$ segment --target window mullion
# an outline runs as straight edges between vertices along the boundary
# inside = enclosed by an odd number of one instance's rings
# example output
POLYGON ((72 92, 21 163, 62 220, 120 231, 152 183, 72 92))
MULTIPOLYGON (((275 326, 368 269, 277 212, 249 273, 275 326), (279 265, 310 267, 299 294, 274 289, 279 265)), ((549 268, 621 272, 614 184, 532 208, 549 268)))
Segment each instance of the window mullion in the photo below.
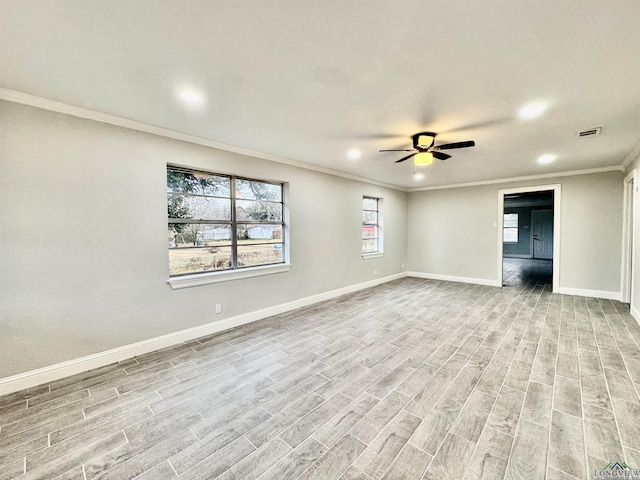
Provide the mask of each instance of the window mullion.
POLYGON ((231 225, 232 229, 231 233, 232 239, 232 269, 238 269, 238 263, 237 259, 238 255, 237 223, 236 200, 236 177, 231 177, 231 225))
POLYGON ((282 184, 187 169, 178 169, 167 166, 167 181, 168 217, 175 210, 177 218, 169 217, 169 273, 171 277, 225 270, 236 270, 246 267, 259 266, 285 262, 285 218, 275 219, 276 210, 284 215, 285 209, 284 189, 282 184), (244 238, 245 231, 249 242, 245 244, 250 248, 245 248, 243 239, 242 268, 240 264, 240 237, 244 238), (278 185, 280 201, 259 198, 277 193, 273 185, 278 185), (249 182, 245 188, 253 190, 253 195, 243 195, 245 189, 244 182, 249 182), (183 192, 172 192, 173 181, 177 189, 188 190, 183 192), (226 218, 205 219, 201 217, 222 217, 226 218), (252 226, 264 227, 249 231, 252 226), (228 197, 220 196, 221 192, 228 193, 228 197), (230 213, 225 212, 230 205, 230 213), (257 220, 266 216, 266 220, 257 220), (244 229, 238 232, 240 225, 244 229), (172 204, 179 208, 172 209, 172 204), (248 196, 257 198, 241 198, 248 196))

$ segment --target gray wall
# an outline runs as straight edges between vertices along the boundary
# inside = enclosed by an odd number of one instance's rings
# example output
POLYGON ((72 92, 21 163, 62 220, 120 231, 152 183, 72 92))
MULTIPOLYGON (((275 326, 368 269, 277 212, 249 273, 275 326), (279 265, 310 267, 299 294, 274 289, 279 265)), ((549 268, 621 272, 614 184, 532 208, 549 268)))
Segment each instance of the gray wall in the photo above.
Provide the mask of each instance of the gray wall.
MULTIPOLYGON (((620 288, 622 173, 616 172, 497 185, 418 192, 409 194, 328 175, 10 103, 0 102, 0 339, 0 378, 26 371, 358 283, 381 277, 401 272, 403 261, 411 271, 492 280, 496 278, 497 189, 525 185, 562 184, 560 286, 617 292, 620 288), (291 268, 290 272, 173 291, 168 285, 165 196, 165 170, 167 162, 213 171, 290 182, 291 268), (385 256, 363 261, 360 254, 360 212, 362 195, 384 197, 385 256), (212 306, 223 304, 223 314, 214 315, 212 306)), ((636 280, 636 298, 640 298, 640 281, 636 280)))
POLYGON ((401 272, 401 264, 406 261, 407 193, 142 133, 11 103, 0 102, 0 317, 0 378, 282 303, 377 278, 401 272), (292 268, 289 272, 172 291, 168 284, 166 197, 166 163, 178 164, 224 173, 289 182, 292 268), (384 197, 385 253, 382 258, 367 260, 361 258, 361 203, 363 195, 384 197), (213 315, 213 304, 222 303, 223 314, 213 315))
POLYGON ((408 237, 408 270, 422 273, 463 277, 494 281, 497 277, 497 252, 498 190, 523 186, 561 184, 561 231, 553 234, 560 234, 560 287, 620 293, 623 180, 623 172, 604 173, 472 187, 414 192, 409 194, 408 237))

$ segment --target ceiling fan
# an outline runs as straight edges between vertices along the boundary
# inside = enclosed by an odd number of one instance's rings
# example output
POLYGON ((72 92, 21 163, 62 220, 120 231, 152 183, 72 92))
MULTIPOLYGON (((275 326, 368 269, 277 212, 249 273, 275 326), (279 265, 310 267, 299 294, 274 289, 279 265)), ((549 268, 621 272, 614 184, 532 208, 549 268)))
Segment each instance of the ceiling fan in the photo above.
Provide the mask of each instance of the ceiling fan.
POLYGON ((395 163, 401 163, 415 156, 414 163, 416 166, 425 165, 429 165, 433 162, 433 158, 440 160, 446 160, 452 156, 440 151, 446 150, 471 147, 475 146, 475 141, 468 141, 458 142, 440 145, 434 145, 435 138, 437 134, 432 132, 421 132, 412 136, 413 144, 413 149, 409 149, 379 150, 379 152, 389 152, 394 151, 409 152, 413 151, 415 152, 396 161, 395 163))

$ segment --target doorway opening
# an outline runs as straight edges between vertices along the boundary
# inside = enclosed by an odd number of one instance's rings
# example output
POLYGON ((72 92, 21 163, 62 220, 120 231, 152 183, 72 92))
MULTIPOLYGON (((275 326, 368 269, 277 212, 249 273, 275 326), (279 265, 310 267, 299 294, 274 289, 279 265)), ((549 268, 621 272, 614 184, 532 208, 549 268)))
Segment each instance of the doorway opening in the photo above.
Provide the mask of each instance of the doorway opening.
POLYGON ((499 272, 498 285, 509 286, 528 286, 543 285, 557 292, 559 275, 558 250, 558 220, 559 185, 537 187, 528 187, 499 191, 500 210, 499 232, 499 272))

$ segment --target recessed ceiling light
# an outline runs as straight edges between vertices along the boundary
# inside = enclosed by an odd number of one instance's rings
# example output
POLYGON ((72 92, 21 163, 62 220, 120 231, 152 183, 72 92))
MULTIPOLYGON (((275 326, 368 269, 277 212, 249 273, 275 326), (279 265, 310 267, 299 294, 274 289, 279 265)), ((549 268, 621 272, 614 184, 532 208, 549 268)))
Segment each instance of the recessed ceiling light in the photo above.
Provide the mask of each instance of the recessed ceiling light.
POLYGON ((205 102, 205 98, 203 94, 197 91, 189 89, 186 89, 179 91, 178 96, 181 101, 186 105, 190 107, 197 107, 202 106, 205 102))
POLYGON ((543 154, 545 155, 541 155, 538 159, 539 164, 547 164, 552 163, 555 159, 556 161, 557 156, 552 154, 543 154))
POLYGON ((347 156, 350 160, 356 160, 360 158, 362 153, 361 150, 360 150, 356 148, 353 148, 349 150, 348 149, 347 156))
POLYGON ((424 174, 419 172, 418 172, 414 174, 414 179, 416 180, 420 180, 424 179, 424 174))
POLYGON ((520 118, 526 120, 535 118, 539 116, 546 110, 547 106, 544 102, 534 102, 524 106, 520 109, 518 114, 520 118))

